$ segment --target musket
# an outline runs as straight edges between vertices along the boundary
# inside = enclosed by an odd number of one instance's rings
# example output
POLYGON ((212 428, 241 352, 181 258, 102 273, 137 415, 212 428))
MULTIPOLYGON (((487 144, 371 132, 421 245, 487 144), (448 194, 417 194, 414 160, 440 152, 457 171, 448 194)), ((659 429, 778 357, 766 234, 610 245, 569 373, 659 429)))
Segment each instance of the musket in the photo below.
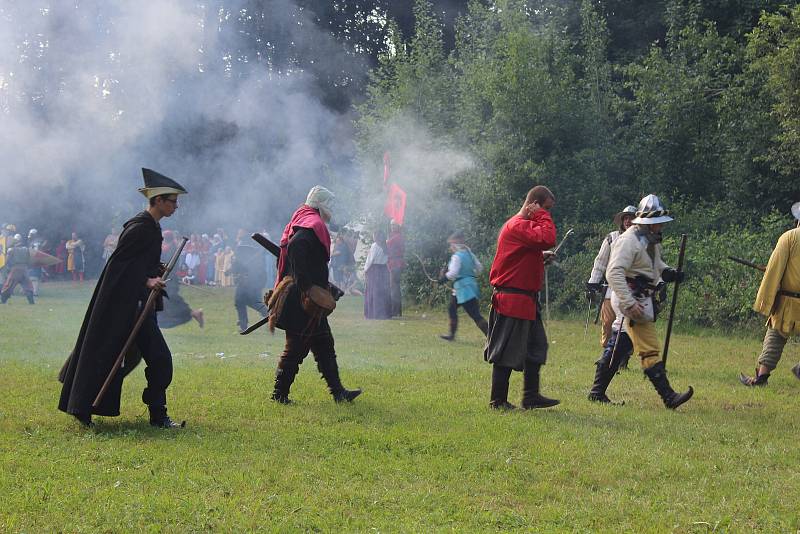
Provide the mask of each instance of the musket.
MULTIPOLYGON (((161 291, 161 287, 157 285, 156 287, 152 288, 135 324, 107 377, 91 406, 97 409, 123 362, 126 355, 133 345, 137 335, 145 319, 155 306, 156 300, 161 291)), ((189 239, 187 237, 183 237, 181 242, 166 267, 160 278, 164 280, 169 276, 179 258, 182 251, 189 239)))
MULTIPOLYGON (((675 310, 676 309, 678 292, 680 282, 676 278, 674 286, 666 334, 662 359, 664 365, 666 369, 667 358, 675 310)), ((678 278, 683 271, 683 267, 687 237, 687 234, 682 234, 681 237, 676 277, 677 275, 678 278)))
POLYGON ((758 270, 762 272, 766 272, 766 266, 760 265, 740 258, 732 256, 727 256, 728 259, 741 264, 758 270))
MULTIPOLYGON (((276 244, 261 234, 257 233, 251 234, 251 238, 277 258, 280 256, 280 246, 276 244)), ((271 315, 268 315, 241 332, 240 335, 246 335, 252 332, 268 323, 271 315)), ((334 284, 330 284, 331 290, 335 299, 337 300, 345 293, 334 284)))

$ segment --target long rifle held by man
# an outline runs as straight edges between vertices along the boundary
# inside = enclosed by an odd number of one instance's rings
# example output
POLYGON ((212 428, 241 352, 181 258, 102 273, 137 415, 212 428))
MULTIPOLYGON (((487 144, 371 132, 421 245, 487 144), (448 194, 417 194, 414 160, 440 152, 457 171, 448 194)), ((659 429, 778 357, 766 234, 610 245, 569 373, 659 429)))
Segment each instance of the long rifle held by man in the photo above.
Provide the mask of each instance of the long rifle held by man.
POLYGON ((666 334, 662 359, 664 366, 666 367, 667 358, 671 334, 675 311, 677 304, 678 289, 680 284, 679 279, 683 269, 687 236, 686 234, 682 234, 681 237, 678 263, 676 271, 676 279, 674 285, 671 305, 666 334))
POLYGON ((736 257, 732 256, 728 256, 728 259, 741 264, 763 272, 767 271, 766 270, 766 266, 761 265, 736 257))
MULTIPOLYGON (((156 302, 158 296, 162 290, 160 286, 156 286, 151 290, 147 300, 140 313, 128 338, 95 399, 92 405, 93 408, 97 408, 101 402, 123 362, 126 355, 133 345, 137 335, 145 319, 151 312, 156 302)), ((178 247, 166 267, 160 278, 164 281, 169 276, 179 258, 182 251, 189 239, 187 237, 183 237, 178 247)))

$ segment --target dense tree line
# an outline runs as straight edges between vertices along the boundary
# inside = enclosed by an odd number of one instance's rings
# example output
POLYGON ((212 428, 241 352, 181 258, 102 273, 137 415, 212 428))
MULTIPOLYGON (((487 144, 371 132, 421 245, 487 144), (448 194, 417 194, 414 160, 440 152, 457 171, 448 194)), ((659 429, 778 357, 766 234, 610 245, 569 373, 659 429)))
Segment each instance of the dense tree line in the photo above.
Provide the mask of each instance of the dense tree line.
MULTIPOLYGON (((690 234, 690 265, 695 271, 692 286, 706 301, 691 304, 706 312, 684 312, 703 324, 724 325, 752 319, 747 309, 758 278, 719 261, 730 251, 765 262, 778 234, 789 225, 788 208, 800 195, 800 6, 765 0, 714 1, 680 0, 627 2, 607 0, 472 1, 456 20, 452 50, 445 46, 443 24, 430 1, 416 1, 414 34, 396 36, 374 71, 358 121, 359 155, 368 175, 378 176, 383 151, 401 154, 401 162, 418 159, 412 155, 462 150, 471 160, 469 167, 454 173, 416 167, 410 173, 397 166, 398 180, 410 190, 410 245, 425 257, 438 257, 446 231, 463 228, 477 249, 490 261, 496 233, 503 220, 516 211, 527 189, 534 183, 547 183, 559 198, 554 214, 561 229, 574 226, 578 237, 565 245, 565 258, 550 276, 557 288, 553 298, 565 310, 581 306, 581 290, 595 252, 614 212, 652 192, 660 195, 677 216, 669 232, 690 234), (731 295, 722 283, 747 282, 742 294, 731 295), (459 209, 445 209, 454 200, 459 209), (415 188, 426 195, 414 198, 415 188)), ((407 282, 423 297, 430 290, 422 277, 411 272, 407 282)))

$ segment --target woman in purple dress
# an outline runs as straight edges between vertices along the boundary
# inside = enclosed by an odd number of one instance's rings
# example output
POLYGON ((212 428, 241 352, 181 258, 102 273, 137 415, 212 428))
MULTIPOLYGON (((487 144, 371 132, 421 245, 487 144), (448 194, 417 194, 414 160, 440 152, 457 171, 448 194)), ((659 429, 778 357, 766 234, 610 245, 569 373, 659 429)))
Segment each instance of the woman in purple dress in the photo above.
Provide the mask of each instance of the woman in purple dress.
POLYGON ((367 319, 391 319, 391 306, 390 291, 387 248, 385 234, 379 230, 373 234, 374 241, 370 248, 365 264, 365 279, 366 283, 364 307, 364 314, 367 319))

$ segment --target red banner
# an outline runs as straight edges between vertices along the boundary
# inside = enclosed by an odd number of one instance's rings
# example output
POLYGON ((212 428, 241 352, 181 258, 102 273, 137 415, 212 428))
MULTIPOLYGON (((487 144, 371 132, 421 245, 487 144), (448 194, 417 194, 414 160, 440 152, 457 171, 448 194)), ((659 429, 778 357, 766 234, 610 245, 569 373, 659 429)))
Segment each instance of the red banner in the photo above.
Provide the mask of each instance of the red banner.
POLYGON ((406 192, 393 182, 389 188, 384 210, 385 215, 392 219, 402 226, 404 223, 404 214, 406 206, 406 192))

